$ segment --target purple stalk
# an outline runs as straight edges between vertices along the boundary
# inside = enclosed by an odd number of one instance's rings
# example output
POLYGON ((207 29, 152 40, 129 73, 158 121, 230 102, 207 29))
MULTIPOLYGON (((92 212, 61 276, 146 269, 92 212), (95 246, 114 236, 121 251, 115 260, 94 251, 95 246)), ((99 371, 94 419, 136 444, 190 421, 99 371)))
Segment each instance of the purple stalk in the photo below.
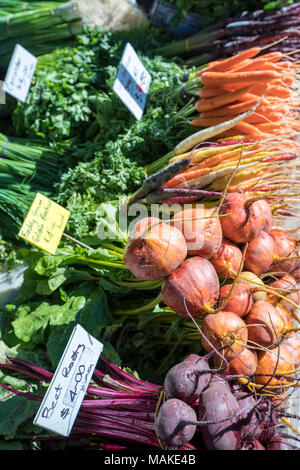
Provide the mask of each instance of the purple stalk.
POLYGON ((50 382, 51 379, 45 377, 38 373, 36 373, 32 371, 27 370, 23 368, 8 364, 4 363, 0 363, 0 367, 3 368, 4 368, 18 372, 22 374, 41 381, 50 382))
MULTIPOLYGON (((152 391, 141 391, 143 392, 137 391, 129 392, 121 390, 112 390, 104 388, 89 386, 87 390, 87 393, 92 395, 101 397, 106 398, 112 398, 116 399, 123 398, 146 398, 150 396, 154 396, 152 391)), ((155 396, 157 396, 157 392, 155 392, 155 396)))
POLYGON ((127 425, 133 426, 136 428, 141 428, 141 432, 146 429, 154 432, 154 420, 151 422, 131 417, 118 417, 118 419, 112 417, 106 413, 96 413, 92 411, 86 412, 81 411, 79 414, 80 417, 89 419, 95 423, 101 426, 101 420, 105 420, 112 425, 108 426, 114 428, 115 423, 121 423, 126 424, 126 429, 124 430, 129 430, 127 425))
POLYGON ((116 418, 125 418, 129 417, 139 419, 146 421, 154 422, 155 417, 155 413, 153 412, 132 411, 122 410, 110 410, 112 409, 105 410, 101 409, 100 411, 96 410, 93 410, 93 414, 94 413, 98 414, 99 413, 103 416, 110 416, 116 418))
MULTIPOLYGON (((121 391, 132 394, 133 393, 141 393, 149 395, 156 395, 158 391, 154 390, 149 390, 147 387, 146 389, 141 387, 138 388, 134 385, 132 385, 128 382, 120 381, 117 377, 116 379, 117 375, 113 372, 108 374, 103 374, 103 378, 100 378, 100 380, 98 380, 98 384, 101 384, 103 388, 112 389, 112 390, 121 391), (106 381, 105 382, 104 377, 108 377, 108 375, 111 380, 110 381, 106 381), (122 389, 126 389, 127 390, 122 390, 122 389)), ((94 375, 98 375, 97 374, 98 371, 94 371, 94 375)), ((89 392, 89 387, 88 390, 89 392)))
POLYGON ((129 432, 134 434, 138 433, 138 434, 152 438, 153 436, 153 430, 146 429, 146 427, 135 425, 128 420, 123 422, 124 421, 110 419, 106 417, 93 417, 88 415, 84 417, 80 412, 75 420, 77 424, 83 423, 82 424, 94 425, 98 426, 102 429, 114 429, 120 431, 124 431, 129 432))
POLYGON ((42 397, 39 396, 31 393, 26 392, 22 392, 10 386, 2 384, 0 384, 0 388, 1 387, 15 394, 19 395, 23 397, 31 400, 42 401, 42 397))
POLYGON ((118 431, 107 429, 100 429, 96 427, 92 426, 80 426, 76 425, 72 428, 81 432, 85 432, 89 436, 92 434, 103 437, 124 442, 134 442, 143 445, 154 447, 160 447, 160 446, 157 440, 153 438, 149 438, 145 436, 141 436, 137 434, 133 434, 122 431, 118 431))
MULTIPOLYGON (((54 374, 44 369, 37 366, 32 365, 20 359, 8 356, 7 355, 8 360, 12 362, 14 364, 19 364, 30 371, 33 371, 41 376, 41 380, 47 381, 51 381, 53 375, 54 374)), ((5 367, 5 364, 0 364, 0 367, 5 367)))
POLYGON ((95 408, 101 409, 103 408, 130 409, 153 412, 156 406, 157 400, 136 399, 129 399, 105 400, 107 399, 101 400, 83 400, 82 405, 82 409, 95 408))
POLYGON ((109 368, 113 370, 125 380, 127 380, 132 383, 136 384, 140 386, 142 385, 152 390, 153 389, 161 390, 162 386, 150 383, 151 382, 144 381, 133 376, 114 364, 112 363, 104 357, 100 358, 109 368))

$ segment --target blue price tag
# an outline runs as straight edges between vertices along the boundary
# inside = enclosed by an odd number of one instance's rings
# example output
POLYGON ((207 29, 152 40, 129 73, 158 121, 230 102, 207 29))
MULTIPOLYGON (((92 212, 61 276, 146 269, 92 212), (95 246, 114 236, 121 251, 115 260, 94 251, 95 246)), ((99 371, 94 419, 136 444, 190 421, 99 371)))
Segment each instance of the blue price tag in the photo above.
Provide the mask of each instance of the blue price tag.
POLYGON ((144 110, 147 96, 151 81, 151 77, 143 65, 132 46, 128 42, 123 53, 121 61, 113 87, 113 89, 119 97, 136 118, 137 120, 141 120, 144 110))

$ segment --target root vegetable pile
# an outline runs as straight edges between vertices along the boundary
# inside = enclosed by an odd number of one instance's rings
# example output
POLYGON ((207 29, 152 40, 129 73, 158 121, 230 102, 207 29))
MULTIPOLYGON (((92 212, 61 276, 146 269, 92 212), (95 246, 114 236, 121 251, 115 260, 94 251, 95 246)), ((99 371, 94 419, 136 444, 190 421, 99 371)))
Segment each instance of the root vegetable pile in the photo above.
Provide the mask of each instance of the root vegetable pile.
MULTIPOLYGON (((201 365, 202 369, 209 372, 211 363, 214 371, 200 376, 193 390, 188 379, 194 376, 195 359, 191 358, 172 368, 166 378, 165 385, 166 401, 160 411, 156 429, 159 439, 170 448, 182 445, 189 435, 196 431, 192 410, 187 407, 199 396, 198 423, 205 420, 210 423, 199 430, 205 447, 210 449, 269 448, 272 444, 258 439, 253 440, 253 434, 241 432, 237 410, 238 404, 237 399, 232 397, 229 380, 239 383, 244 393, 248 393, 262 404, 267 396, 279 401, 286 393, 292 393, 298 385, 297 371, 300 361, 300 342, 297 309, 299 305, 299 291, 293 273, 299 269, 300 264, 298 240, 288 231, 275 225, 270 204, 264 199, 232 192, 224 195, 220 202, 221 206, 208 213, 215 218, 215 223, 207 223, 207 212, 196 209, 179 211, 169 222, 170 227, 174 224, 183 235, 182 243, 186 248, 186 257, 171 273, 162 277, 161 300, 173 313, 192 319, 205 354, 212 362, 207 362, 207 367, 201 365), (185 433, 180 426, 182 419, 189 423, 185 433), (224 428, 229 430, 222 435, 224 428), (172 416, 173 422, 167 421, 172 416), (214 377, 217 371, 218 380, 214 377)), ((252 410, 256 417, 258 407, 252 410)), ((283 399, 283 409, 288 400, 283 399)))

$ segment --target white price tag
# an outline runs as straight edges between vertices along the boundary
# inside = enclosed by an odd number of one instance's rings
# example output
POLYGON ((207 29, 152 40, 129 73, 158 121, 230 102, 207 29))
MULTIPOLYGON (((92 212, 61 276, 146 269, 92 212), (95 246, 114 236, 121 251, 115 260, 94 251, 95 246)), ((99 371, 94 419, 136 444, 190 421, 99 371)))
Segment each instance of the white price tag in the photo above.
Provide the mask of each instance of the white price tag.
POLYGON ((18 43, 15 47, 5 78, 4 83, 2 88, 4 92, 6 92, 21 102, 25 102, 29 91, 32 79, 36 66, 37 62, 37 58, 24 48, 20 45, 18 43))
POLYGON ((51 381, 48 389, 36 415, 34 420, 34 424, 64 436, 69 436, 87 389, 103 347, 102 343, 91 336, 78 323, 74 329, 57 368, 51 381))
POLYGON ((151 77, 140 60, 131 44, 127 42, 123 53, 117 76, 114 82, 113 89, 129 110, 130 110, 137 120, 141 120, 143 113, 151 81, 151 77))

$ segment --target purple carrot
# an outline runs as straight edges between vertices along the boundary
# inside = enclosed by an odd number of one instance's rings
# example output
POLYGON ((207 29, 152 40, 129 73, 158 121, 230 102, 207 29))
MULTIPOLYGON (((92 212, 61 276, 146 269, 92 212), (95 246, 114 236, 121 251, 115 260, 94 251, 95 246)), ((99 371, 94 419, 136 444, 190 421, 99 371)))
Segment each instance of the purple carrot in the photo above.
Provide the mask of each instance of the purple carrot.
POLYGON ((163 189, 159 189, 148 194, 145 201, 149 204, 160 202, 167 199, 179 197, 195 197, 198 199, 204 196, 220 196, 221 192, 192 189, 180 188, 165 188, 163 189))
POLYGON ((185 196, 179 197, 181 196, 177 197, 175 197, 166 199, 163 201, 169 205, 178 204, 188 204, 198 200, 200 198, 197 196, 185 196))

